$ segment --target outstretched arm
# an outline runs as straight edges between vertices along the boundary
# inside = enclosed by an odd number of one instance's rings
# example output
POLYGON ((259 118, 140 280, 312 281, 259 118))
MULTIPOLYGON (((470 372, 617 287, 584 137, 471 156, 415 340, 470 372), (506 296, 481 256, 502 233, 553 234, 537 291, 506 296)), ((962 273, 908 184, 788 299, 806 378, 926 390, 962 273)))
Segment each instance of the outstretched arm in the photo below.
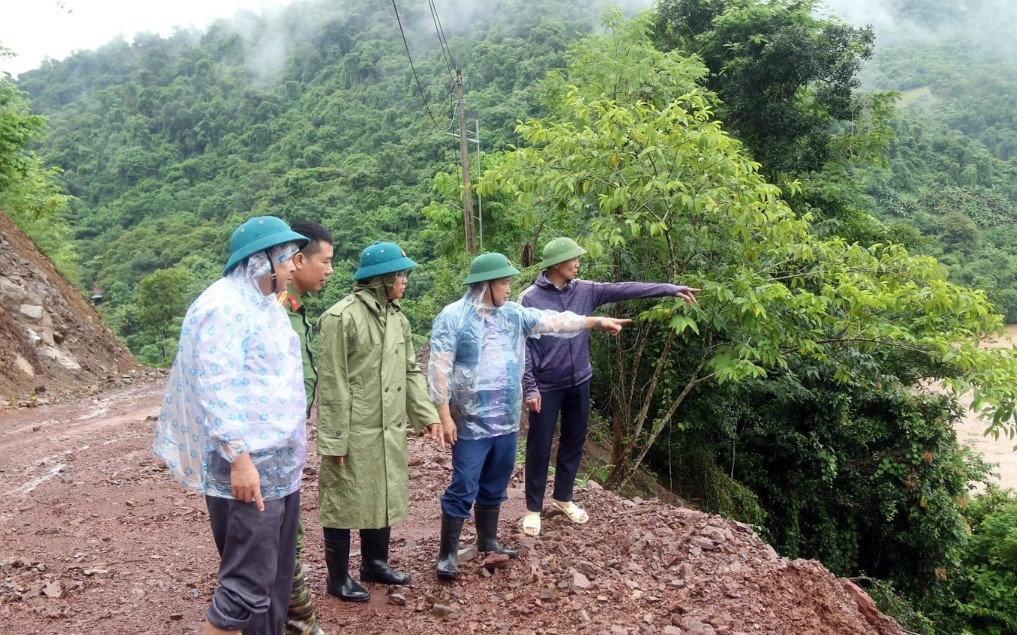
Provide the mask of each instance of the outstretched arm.
POLYGON ((593 293, 594 305, 598 307, 607 304, 633 299, 673 296, 681 298, 687 304, 692 304, 696 302, 695 293, 701 289, 667 283, 623 282, 602 283, 598 282, 585 282, 593 293))
POLYGON ((578 315, 569 311, 559 312, 554 311, 528 308, 523 308, 531 322, 526 330, 526 335, 531 338, 546 335, 569 338, 574 337, 584 330, 600 329, 616 335, 624 325, 630 323, 631 319, 622 319, 607 317, 578 315))
POLYGON ((586 316, 584 319, 584 329, 589 330, 599 329, 616 336, 622 329, 625 324, 631 323, 632 319, 623 319, 607 317, 593 316, 586 316))

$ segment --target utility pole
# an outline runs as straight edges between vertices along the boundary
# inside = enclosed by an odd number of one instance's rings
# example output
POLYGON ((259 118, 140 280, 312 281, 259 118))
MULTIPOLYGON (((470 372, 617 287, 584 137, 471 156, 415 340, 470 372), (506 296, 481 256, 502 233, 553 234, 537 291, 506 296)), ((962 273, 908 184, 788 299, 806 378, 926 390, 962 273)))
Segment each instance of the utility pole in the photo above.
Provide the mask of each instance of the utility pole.
POLYGON ((468 150, 468 136, 465 115, 465 104, 463 92, 463 84, 461 70, 456 69, 456 81, 457 109, 459 124, 460 149, 461 167, 463 182, 463 202, 465 233, 465 243, 467 253, 475 253, 472 191, 470 179, 470 166, 468 150))
MULTIPOLYGON (((478 205, 477 214, 479 233, 479 246, 482 251, 484 248, 483 221, 482 200, 482 196, 478 191, 477 201, 478 205)), ((479 126, 479 119, 476 120, 475 137, 477 148, 477 171, 478 179, 482 177, 481 155, 482 157, 479 126)))

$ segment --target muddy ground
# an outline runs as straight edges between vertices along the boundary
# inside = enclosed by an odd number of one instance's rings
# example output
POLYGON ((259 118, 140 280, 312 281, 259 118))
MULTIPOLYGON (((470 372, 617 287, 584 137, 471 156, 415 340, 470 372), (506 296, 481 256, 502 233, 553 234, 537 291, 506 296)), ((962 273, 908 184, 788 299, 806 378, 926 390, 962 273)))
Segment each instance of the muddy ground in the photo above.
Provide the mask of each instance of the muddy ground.
MULTIPOLYGON (((426 439, 410 439, 411 518, 393 529, 392 563, 414 575, 412 584, 393 593, 379 585, 368 585, 374 595, 368 604, 347 604, 324 594, 323 545, 317 522, 316 457, 312 457, 305 473, 302 507, 307 533, 304 562, 321 623, 331 633, 510 633, 515 634, 756 633, 798 635, 899 634, 896 624, 875 612, 864 593, 815 562, 781 559, 746 526, 655 500, 623 499, 594 485, 578 491, 576 499, 590 511, 591 521, 582 527, 570 524, 560 515, 546 515, 540 538, 525 538, 518 529, 524 510, 520 471, 512 482, 502 519, 502 539, 523 549, 520 557, 501 569, 485 570, 479 557, 463 564, 459 582, 440 584, 433 574, 440 520, 437 498, 451 474, 450 454, 426 439)), ((159 379, 135 382, 57 405, 0 409, 0 631, 5 635, 128 633, 167 634, 197 633, 214 586, 217 560, 202 499, 180 488, 149 450, 163 382, 159 379)), ((475 536, 469 523, 464 529, 464 545, 475 536)))

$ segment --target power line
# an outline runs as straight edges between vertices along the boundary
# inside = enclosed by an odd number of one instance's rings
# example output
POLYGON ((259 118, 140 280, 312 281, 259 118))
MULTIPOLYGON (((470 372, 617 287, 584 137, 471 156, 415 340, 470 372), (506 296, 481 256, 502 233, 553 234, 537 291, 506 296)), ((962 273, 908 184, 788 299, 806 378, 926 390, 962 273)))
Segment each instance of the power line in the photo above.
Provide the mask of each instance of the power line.
POLYGON ((457 68, 446 38, 442 30, 440 19, 438 16, 436 7, 433 0, 428 0, 433 22, 434 22, 443 56, 451 78, 455 81, 453 68, 457 68))
MULTIPOLYGON (((444 60, 453 82, 455 93, 453 103, 458 115, 459 129, 460 152, 461 176, 463 183, 463 207, 466 250, 469 254, 475 252, 473 204, 471 185, 469 178, 469 136, 465 119, 465 100, 463 94, 462 71, 455 62, 443 30, 434 1, 428 0, 429 6, 444 60)), ((392 0, 393 7, 416 84, 434 125, 432 131, 440 125, 432 113, 419 81, 398 11, 396 0, 392 0)), ((479 124, 479 120, 477 126, 478 162, 479 169, 479 124)))
MULTIPOLYGON (((413 147, 419 146, 424 138, 434 132, 442 123, 437 122, 426 129, 417 133, 409 143, 413 147)), ((449 92, 450 100, 449 109, 450 107, 449 119, 445 133, 450 134, 454 120, 455 102, 455 90, 453 85, 449 92)))
POLYGON ((424 103, 425 108, 435 127, 440 125, 432 113, 429 104, 419 81, 412 58, 408 44, 398 12, 395 0, 392 0, 393 7, 406 52, 408 57, 413 77, 424 103))

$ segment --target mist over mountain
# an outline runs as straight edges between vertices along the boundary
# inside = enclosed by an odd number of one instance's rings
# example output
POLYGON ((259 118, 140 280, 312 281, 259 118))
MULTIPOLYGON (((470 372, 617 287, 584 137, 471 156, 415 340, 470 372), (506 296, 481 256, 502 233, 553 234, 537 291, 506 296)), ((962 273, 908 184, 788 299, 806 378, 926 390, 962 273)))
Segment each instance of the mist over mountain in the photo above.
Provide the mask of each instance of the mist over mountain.
POLYGON ((876 34, 875 51, 863 67, 861 77, 863 90, 899 92, 898 111, 891 122, 895 134, 889 149, 889 170, 854 175, 865 184, 872 201, 867 204, 879 218, 919 228, 923 240, 912 248, 932 255, 951 270, 951 278, 985 290, 1009 322, 1017 321, 1017 290, 1011 283, 1017 273, 1014 255, 1014 220, 1017 216, 1017 46, 1017 5, 1009 0, 967 0, 946 3, 916 0, 829 0, 827 9, 853 25, 871 24, 876 34))
POLYGON ((918 72, 914 74, 869 72, 865 78, 873 89, 909 89, 916 75, 933 79, 920 71, 930 63, 924 57, 923 51, 938 51, 951 58, 953 65, 937 65, 935 70, 940 73, 965 75, 972 71, 1005 74, 1017 66, 1017 40, 1013 37, 1017 29, 1017 4, 1009 0, 968 0, 946 3, 920 3, 903 0, 830 0, 824 4, 829 12, 854 25, 870 24, 876 32, 876 50, 872 66, 877 67, 899 57, 910 57, 910 66, 918 72))
POLYGON ((928 121, 943 125, 981 142, 996 157, 1007 160, 1017 155, 1017 72, 1017 4, 1007 0, 968 0, 952 3, 917 2, 905 0, 882 2, 875 0, 832 0, 826 6, 853 24, 872 24, 876 34, 876 47, 872 58, 865 65, 861 78, 865 89, 903 91, 901 106, 928 121))

